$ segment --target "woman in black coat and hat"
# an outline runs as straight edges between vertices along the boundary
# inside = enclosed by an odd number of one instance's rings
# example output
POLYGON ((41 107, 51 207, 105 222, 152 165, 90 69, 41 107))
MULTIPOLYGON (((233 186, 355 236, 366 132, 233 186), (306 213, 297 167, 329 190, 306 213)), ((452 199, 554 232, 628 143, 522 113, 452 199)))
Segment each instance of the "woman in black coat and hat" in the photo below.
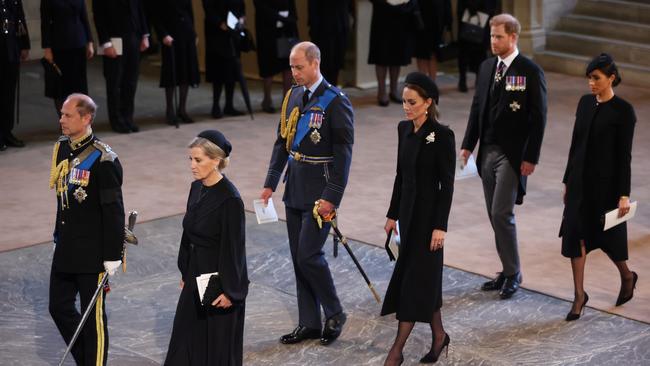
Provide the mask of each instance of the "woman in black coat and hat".
MULTIPOLYGON (((189 155, 192 174, 195 179, 191 186, 186 213, 183 220, 183 229, 178 258, 178 266, 182 275, 180 284, 182 288, 175 315, 169 347, 164 365, 193 366, 242 365, 245 300, 248 290, 248 282, 245 249, 245 220, 243 203, 237 189, 221 172, 228 164, 231 145, 222 133, 215 130, 208 130, 200 133, 189 145, 189 155), (203 304, 198 294, 196 276, 218 272, 215 282, 214 300, 204 299, 203 304)), ((207 297, 212 282, 206 291, 207 297)))
POLYGON ((166 118, 168 124, 175 124, 177 118, 186 124, 194 121, 187 115, 186 106, 189 86, 196 87, 200 82, 196 43, 196 34, 194 28, 194 19, 191 0, 163 0, 158 5, 155 23, 157 34, 163 45, 161 49, 162 55, 162 65, 160 77, 160 87, 165 88, 166 104, 166 118), (178 111, 174 112, 174 89, 179 86, 179 102, 178 111))
POLYGON ((432 79, 423 73, 415 72, 407 75, 402 96, 404 110, 407 119, 398 124, 398 151, 396 175, 385 227, 387 234, 399 232, 401 242, 398 258, 384 300, 381 315, 395 313, 399 322, 397 335, 386 359, 385 365, 400 364, 403 360, 402 350, 416 321, 429 323, 432 331, 431 349, 420 361, 424 363, 434 363, 451 340, 443 328, 441 316, 442 296, 443 248, 453 193, 455 170, 455 138, 452 130, 438 122, 438 90, 432 79))
POLYGON ((593 59, 587 67, 586 72, 591 93, 583 96, 579 101, 568 160, 563 180, 565 187, 563 195, 565 205, 560 233, 562 240, 562 255, 571 259, 575 292, 573 305, 566 317, 567 322, 579 319, 589 298, 583 287, 586 254, 595 249, 602 249, 614 263, 620 273, 621 285, 616 306, 622 305, 632 298, 638 275, 627 267, 628 252, 626 223, 622 223, 605 231, 602 220, 605 213, 617 209, 620 217, 630 211, 631 151, 636 118, 633 106, 615 94, 613 89, 621 80, 614 60, 608 54, 601 54, 593 59))

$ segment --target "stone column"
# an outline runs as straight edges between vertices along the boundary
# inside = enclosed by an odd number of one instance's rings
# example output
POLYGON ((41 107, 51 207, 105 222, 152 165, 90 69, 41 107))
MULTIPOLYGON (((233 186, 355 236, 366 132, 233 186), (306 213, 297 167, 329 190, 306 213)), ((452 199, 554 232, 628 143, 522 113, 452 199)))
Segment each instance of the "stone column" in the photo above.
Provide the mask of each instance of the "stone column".
POLYGON ((544 0, 503 0, 503 11, 512 14, 519 20, 522 28, 518 44, 521 51, 525 54, 530 56, 536 51, 543 49, 545 45, 544 16, 544 0))

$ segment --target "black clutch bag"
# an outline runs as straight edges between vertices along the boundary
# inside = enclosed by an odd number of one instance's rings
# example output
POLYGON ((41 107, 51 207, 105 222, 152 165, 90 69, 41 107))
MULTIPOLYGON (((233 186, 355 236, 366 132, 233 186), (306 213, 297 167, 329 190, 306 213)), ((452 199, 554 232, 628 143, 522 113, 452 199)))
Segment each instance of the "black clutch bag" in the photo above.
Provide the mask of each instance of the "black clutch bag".
POLYGON ((62 86, 61 83, 62 73, 58 66, 54 63, 51 63, 42 57, 40 61, 44 69, 45 92, 45 96, 51 98, 60 98, 62 93, 61 90, 62 86))
POLYGON ((203 296, 202 303, 203 306, 211 306, 212 302, 218 298, 223 292, 222 284, 219 275, 212 275, 210 278, 204 294, 203 296))
POLYGON ((276 54, 277 58, 281 59, 288 58, 290 54, 291 50, 296 44, 301 41, 296 37, 287 36, 283 36, 276 39, 276 54))

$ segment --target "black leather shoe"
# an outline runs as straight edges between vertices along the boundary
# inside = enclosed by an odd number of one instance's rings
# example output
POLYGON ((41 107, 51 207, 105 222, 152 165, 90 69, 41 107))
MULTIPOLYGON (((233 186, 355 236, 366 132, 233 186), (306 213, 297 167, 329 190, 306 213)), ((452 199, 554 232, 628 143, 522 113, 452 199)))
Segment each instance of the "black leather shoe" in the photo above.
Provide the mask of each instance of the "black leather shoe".
POLYGON ((12 147, 24 147, 25 143, 17 138, 13 135, 13 134, 9 133, 4 137, 4 142, 7 146, 12 147))
POLYGON ((377 102, 379 106, 383 107, 387 107, 389 104, 389 100, 387 99, 383 100, 385 99, 378 99, 378 101, 377 102))
POLYGON ((450 342, 450 338, 448 334, 445 333, 445 337, 439 351, 436 353, 434 349, 433 349, 424 356, 421 358, 419 362, 425 364, 436 363, 438 360, 443 351, 446 351, 446 356, 448 359, 448 347, 450 342))
POLYGON ((194 121, 187 113, 183 112, 179 112, 178 114, 178 118, 184 123, 187 124, 194 123, 194 121))
POLYGON ((212 111, 211 109, 211 114, 212 118, 217 119, 219 119, 223 117, 223 114, 221 109, 218 104, 213 104, 212 111))
POLYGON ((264 112, 271 114, 276 113, 276 109, 275 109, 270 101, 268 102, 263 101, 261 104, 261 107, 264 112))
POLYGON ((636 272, 632 272, 633 276, 633 286, 632 291, 628 296, 624 296, 624 288, 622 284, 616 303, 616 307, 624 304, 629 301, 633 298, 634 292, 635 287, 638 280, 638 276, 636 272))
POLYGON ((8 146, 4 143, 5 142, 0 140, 0 151, 4 151, 7 150, 8 146))
POLYGON ((502 288, 499 295, 501 299, 508 299, 512 297, 516 293, 519 288, 520 284, 522 281, 522 276, 519 272, 511 276, 505 276, 505 280, 502 288))
POLYGON ((126 125, 128 129, 132 132, 139 132, 139 128, 135 123, 131 122, 127 122, 126 125))
POLYGON ((131 132, 131 131, 128 127, 123 124, 111 124, 111 128, 114 132, 126 134, 131 132))
POLYGON ((393 102, 398 104, 402 104, 403 102, 402 98, 397 96, 397 95, 393 93, 389 93, 389 99, 393 102))
POLYGON ((234 116, 240 116, 244 115, 244 112, 238 110, 233 107, 225 107, 223 112, 225 115, 234 116))
POLYGON ((584 300, 578 313, 574 313, 570 312, 567 315, 565 319, 567 321, 574 321, 579 319, 583 313, 586 305, 589 299, 589 297, 587 293, 585 291, 584 300))
POLYGON ((285 344, 293 344, 301 342, 308 339, 317 339, 321 337, 321 330, 317 329, 308 328, 300 325, 294 329, 291 333, 280 336, 280 343, 285 344))
POLYGON ((498 276, 493 279, 482 284, 481 290, 486 291, 494 291, 501 290, 502 287, 505 280, 505 277, 502 272, 498 272, 498 276))
POLYGON ((331 317, 326 320, 322 335, 320 341, 321 345, 328 345, 338 338, 341 333, 343 326, 345 323, 347 318, 345 313, 341 312, 331 317))

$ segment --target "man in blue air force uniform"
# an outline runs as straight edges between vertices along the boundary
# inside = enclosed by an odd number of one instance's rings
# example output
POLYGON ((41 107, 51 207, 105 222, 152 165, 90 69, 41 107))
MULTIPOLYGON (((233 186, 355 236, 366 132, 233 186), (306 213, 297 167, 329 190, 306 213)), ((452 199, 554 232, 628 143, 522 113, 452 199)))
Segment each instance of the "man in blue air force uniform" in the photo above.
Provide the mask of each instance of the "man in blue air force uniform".
POLYGON ((350 101, 341 91, 324 80, 320 72, 320 50, 312 42, 301 42, 294 47, 290 55, 290 66, 297 85, 288 91, 283 102, 280 124, 261 198, 267 202, 276 188, 286 164, 287 168, 284 178, 286 185, 283 200, 285 204, 289 240, 296 281, 299 312, 299 323, 293 332, 282 336, 279 341, 284 344, 297 343, 307 339, 320 339, 321 344, 328 345, 340 335, 346 316, 343 312, 323 250, 331 225, 325 222, 320 229, 312 214, 315 201, 319 203, 318 213, 325 218, 340 204, 347 182, 351 161, 353 138, 353 111, 350 101), (326 319, 324 327, 321 322, 321 305, 326 319))
MULTIPOLYGON (((100 141, 93 135, 91 124, 97 107, 90 97, 82 94, 71 94, 63 104, 60 123, 63 134, 54 147, 50 177, 50 187, 57 191, 57 210, 54 237, 55 248, 51 270, 49 296, 49 311, 65 342, 69 343, 81 319, 81 315, 75 307, 75 299, 79 293, 81 313, 85 312, 96 289, 105 275, 113 275, 121 262, 124 234, 124 211, 121 188, 122 180, 122 168, 116 154, 108 145, 100 141)), ((77 365, 106 365, 108 342, 107 319, 105 311, 105 292, 103 290, 71 351, 77 365)))

